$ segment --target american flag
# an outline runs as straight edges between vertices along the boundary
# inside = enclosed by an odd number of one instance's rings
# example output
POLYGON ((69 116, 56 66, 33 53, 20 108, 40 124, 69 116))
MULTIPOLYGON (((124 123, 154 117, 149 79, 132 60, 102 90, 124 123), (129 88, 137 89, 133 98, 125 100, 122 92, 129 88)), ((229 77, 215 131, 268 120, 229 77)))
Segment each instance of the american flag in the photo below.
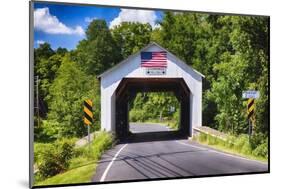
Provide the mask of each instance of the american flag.
POLYGON ((156 52, 141 52, 141 67, 159 67, 166 68, 167 66, 167 55, 166 51, 160 51, 156 52))

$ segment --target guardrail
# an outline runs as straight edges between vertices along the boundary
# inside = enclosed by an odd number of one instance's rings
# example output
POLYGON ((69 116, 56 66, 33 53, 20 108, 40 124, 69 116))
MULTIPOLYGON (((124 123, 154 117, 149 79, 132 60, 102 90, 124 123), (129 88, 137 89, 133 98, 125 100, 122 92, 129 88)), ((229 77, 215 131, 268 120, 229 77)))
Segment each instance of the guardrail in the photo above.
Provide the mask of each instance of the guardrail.
POLYGON ((226 134, 219 131, 206 126, 201 126, 199 127, 194 127, 193 130, 194 135, 196 135, 200 133, 208 134, 208 135, 218 138, 222 140, 227 141, 227 136, 226 134))

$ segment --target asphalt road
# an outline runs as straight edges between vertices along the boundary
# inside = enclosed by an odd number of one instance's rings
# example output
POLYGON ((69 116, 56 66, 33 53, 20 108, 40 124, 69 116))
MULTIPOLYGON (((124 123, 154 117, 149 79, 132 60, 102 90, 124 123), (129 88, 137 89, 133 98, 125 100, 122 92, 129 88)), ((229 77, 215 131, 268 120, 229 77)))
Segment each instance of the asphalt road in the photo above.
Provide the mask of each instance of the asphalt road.
POLYGON ((167 127, 166 126, 153 123, 144 123, 146 124, 140 123, 130 123, 130 131, 133 133, 142 133, 155 132, 168 131, 171 130, 167 127))
MULTIPOLYGON (((228 174, 241 173, 264 172, 268 171, 268 164, 221 152, 199 144, 189 140, 168 140, 164 141, 142 142, 120 144, 116 145, 113 149, 109 150, 104 154, 99 162, 96 173, 92 180, 94 182, 120 181, 133 180, 138 180, 164 178, 213 175, 228 174)), ((155 131, 154 125, 143 125, 134 125, 130 128, 137 132, 146 128, 146 131, 155 131)), ((160 125, 161 129, 167 130, 168 128, 160 125)))

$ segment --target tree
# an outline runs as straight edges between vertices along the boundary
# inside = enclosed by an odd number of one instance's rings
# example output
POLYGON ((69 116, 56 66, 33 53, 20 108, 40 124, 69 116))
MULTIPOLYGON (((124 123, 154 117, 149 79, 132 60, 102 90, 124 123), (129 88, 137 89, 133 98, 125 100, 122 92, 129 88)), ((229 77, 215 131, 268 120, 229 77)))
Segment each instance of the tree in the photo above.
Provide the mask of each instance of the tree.
MULTIPOLYGON (((241 94, 243 90, 250 89, 260 90, 263 95, 257 102, 257 107, 267 107, 268 105, 268 83, 267 79, 268 73, 267 69, 268 65, 268 21, 266 17, 228 16, 212 15, 193 13, 181 13, 165 12, 161 25, 161 29, 156 32, 157 39, 168 49, 187 63, 205 75, 206 77, 203 81, 203 124, 225 131, 231 131, 235 133, 246 132, 247 127, 246 125, 245 104, 242 103, 241 94)), ((268 127, 268 112, 265 108, 261 108, 256 112, 257 122, 257 131, 261 127, 264 132, 268 127)))
POLYGON ((68 51, 66 48, 63 48, 59 47, 58 49, 57 47, 56 53, 62 55, 66 54, 68 51))
MULTIPOLYGON (((47 59, 56 53, 54 51, 51 47, 50 44, 46 43, 42 43, 44 44, 40 44, 39 47, 34 50, 34 54, 35 66, 36 66, 39 60, 42 59, 47 59)), ((36 70, 35 68, 35 72, 36 74, 36 70)))
POLYGON ((163 21, 160 23, 161 27, 162 40, 164 47, 168 48, 168 49, 183 60, 188 64, 193 65, 192 58, 194 54, 195 44, 194 44, 197 39, 197 35, 196 35, 199 20, 201 18, 202 18, 199 14, 181 13, 177 14, 170 12, 166 12, 164 16, 163 21))
POLYGON ((147 121, 151 119, 156 119, 166 117, 170 119, 172 119, 173 115, 175 112, 170 112, 170 108, 173 107, 175 108, 175 111, 179 108, 179 103, 173 92, 147 92, 145 93, 137 93, 136 97, 134 98, 132 102, 128 103, 130 104, 131 117, 132 121, 147 121))
POLYGON ((88 27, 86 31, 86 39, 80 41, 77 47, 77 51, 75 53, 74 59, 81 65, 88 75, 89 74, 96 75, 100 74, 109 68, 113 66, 121 60, 120 50, 117 45, 112 36, 110 31, 107 26, 105 20, 93 20, 88 27))
MULTIPOLYGON (((55 51, 51 48, 50 44, 46 43, 42 44, 40 44, 40 46, 34 50, 35 55, 34 56, 35 60, 34 65, 34 74, 35 76, 39 76, 39 80, 34 82, 38 82, 39 86, 38 85, 39 91, 39 111, 40 109, 39 115, 44 118, 47 114, 48 108, 48 106, 46 102, 46 98, 48 94, 49 87, 53 80, 54 80, 56 71, 60 65, 61 61, 60 60, 61 56, 57 55, 55 51)), ((36 95, 36 91, 34 91, 34 95, 36 95)), ((39 119, 41 118, 37 118, 35 119, 39 119)), ((35 87, 34 90, 36 89, 35 87)))
MULTIPOLYGON (((79 66, 76 62, 71 61, 70 56, 64 57, 61 65, 58 71, 58 74, 50 88, 50 97, 48 100, 50 110, 48 116, 48 120, 54 120, 59 123, 58 126, 58 136, 63 136, 68 137, 73 136, 77 136, 82 137, 87 131, 87 130, 83 123, 83 100, 88 98, 92 99, 96 102, 99 97, 99 90, 93 90, 98 89, 97 84, 94 77, 87 75, 79 66)), ((95 118, 99 116, 95 114, 95 118)))
POLYGON ((213 80, 211 89, 208 93, 208 97, 216 102, 219 111, 216 117, 221 130, 226 131, 231 131, 236 134, 241 133, 247 133, 246 104, 241 96, 243 90, 251 89, 260 90, 262 94, 260 99, 257 100, 257 106, 263 106, 262 110, 258 110, 256 116, 258 121, 255 129, 256 131, 267 130, 268 111, 267 107, 268 103, 268 83, 267 78, 268 74, 267 69, 268 65, 267 48, 267 19, 260 17, 248 17, 226 16, 219 18, 219 23, 224 24, 228 29, 228 34, 229 38, 228 45, 231 46, 230 50, 220 53, 219 62, 214 64, 213 69, 217 78, 213 80), (261 123, 260 120, 264 120, 261 123))
POLYGON ((41 96, 45 101, 49 93, 49 88, 56 76, 56 73, 60 66, 63 58, 64 57, 59 54, 55 54, 53 55, 47 59, 41 59, 39 60, 37 65, 36 66, 37 73, 39 77, 40 81, 40 92, 41 96))
POLYGON ((124 22, 122 23, 111 30, 112 32, 113 37, 116 42, 121 50, 121 52, 123 59, 134 53, 135 53, 145 46, 150 43, 152 29, 150 25, 151 24, 145 24, 128 22, 124 22))

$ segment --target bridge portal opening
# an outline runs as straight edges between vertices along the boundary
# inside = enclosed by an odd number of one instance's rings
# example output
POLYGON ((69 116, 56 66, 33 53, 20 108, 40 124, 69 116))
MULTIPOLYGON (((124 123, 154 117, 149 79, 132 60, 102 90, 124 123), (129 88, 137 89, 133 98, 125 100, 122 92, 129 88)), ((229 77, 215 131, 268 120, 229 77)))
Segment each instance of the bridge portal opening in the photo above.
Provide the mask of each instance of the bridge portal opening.
POLYGON ((137 92, 134 98, 128 101, 129 107, 129 134, 152 133, 171 131, 175 131, 178 130, 179 122, 180 104, 173 91, 165 92, 137 92))
MULTIPOLYGON (((160 140, 166 138, 171 138, 186 137, 191 136, 190 115, 190 91, 188 87, 182 78, 123 78, 116 90, 115 121, 115 130, 116 136, 120 141, 130 139, 135 140, 160 140), (158 132, 141 133, 132 131, 132 127, 130 127, 130 122, 133 118, 130 115, 131 106, 138 94, 157 93, 162 93, 173 94, 176 98, 178 102, 179 114, 178 125, 177 130, 162 131, 158 132)), ((174 107, 169 107, 172 109, 174 107)))

